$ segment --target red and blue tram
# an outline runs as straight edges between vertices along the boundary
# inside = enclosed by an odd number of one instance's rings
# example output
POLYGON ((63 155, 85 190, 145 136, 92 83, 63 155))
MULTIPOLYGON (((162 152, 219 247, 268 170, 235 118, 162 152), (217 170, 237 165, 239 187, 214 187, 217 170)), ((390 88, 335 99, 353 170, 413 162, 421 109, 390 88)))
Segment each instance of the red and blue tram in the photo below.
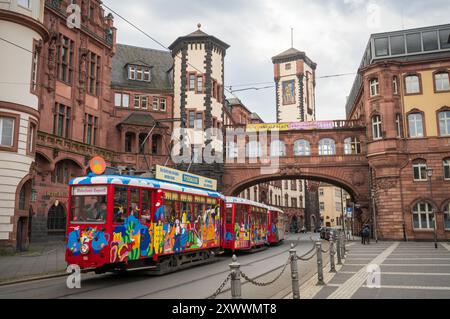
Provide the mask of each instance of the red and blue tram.
POLYGON ((221 215, 223 198, 220 193, 153 179, 118 175, 93 175, 73 179, 70 183, 68 204, 66 261, 70 264, 77 264, 83 269, 94 270, 99 273, 111 270, 120 270, 134 268, 155 268, 162 272, 180 268, 184 263, 203 262, 221 251, 221 215))
POLYGON ((132 269, 153 269, 159 273, 165 273, 193 265, 208 262, 215 256, 226 250, 236 251, 253 249, 280 242, 284 239, 284 216, 282 210, 240 198, 225 197, 218 192, 149 178, 118 175, 91 175, 74 179, 70 182, 68 203, 66 263, 79 265, 81 269, 94 271, 98 273, 109 271, 132 269))
POLYGON ((269 224, 268 233, 268 240, 269 244, 274 245, 281 243, 285 238, 286 217, 283 211, 277 208, 269 206, 268 211, 268 220, 269 224))
POLYGON ((225 249, 235 251, 244 250, 250 250, 262 247, 266 245, 280 243, 284 238, 284 216, 282 211, 276 208, 242 198, 230 197, 225 197, 225 208, 223 220, 224 236, 222 247, 225 249))

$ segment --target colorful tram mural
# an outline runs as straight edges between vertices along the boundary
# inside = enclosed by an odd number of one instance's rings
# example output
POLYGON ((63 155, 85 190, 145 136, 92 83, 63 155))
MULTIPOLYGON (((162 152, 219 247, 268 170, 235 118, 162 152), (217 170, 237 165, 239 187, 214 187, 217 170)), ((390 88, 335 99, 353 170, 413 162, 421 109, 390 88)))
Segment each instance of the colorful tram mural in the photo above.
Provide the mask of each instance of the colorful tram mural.
POLYGON ((66 260, 67 264, 77 264, 83 269, 94 270, 99 273, 112 270, 122 270, 136 268, 156 268, 163 271, 179 269, 183 263, 190 264, 200 263, 226 250, 237 250, 250 249, 280 242, 284 239, 283 212, 275 208, 238 198, 225 197, 217 192, 154 179, 119 175, 92 175, 73 179, 69 187, 69 210, 67 222, 67 239, 66 260), (232 215, 228 215, 230 206, 232 215))

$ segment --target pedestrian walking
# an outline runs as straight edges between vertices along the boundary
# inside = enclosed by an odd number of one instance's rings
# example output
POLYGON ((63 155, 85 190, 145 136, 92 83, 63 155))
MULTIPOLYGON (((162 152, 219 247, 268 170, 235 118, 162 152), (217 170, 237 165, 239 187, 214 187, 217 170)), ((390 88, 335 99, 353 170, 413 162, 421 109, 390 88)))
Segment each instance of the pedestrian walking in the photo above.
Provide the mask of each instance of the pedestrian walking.
POLYGON ((369 240, 370 234, 370 229, 368 225, 366 224, 361 231, 361 235, 362 243, 363 245, 368 244, 370 244, 369 240))

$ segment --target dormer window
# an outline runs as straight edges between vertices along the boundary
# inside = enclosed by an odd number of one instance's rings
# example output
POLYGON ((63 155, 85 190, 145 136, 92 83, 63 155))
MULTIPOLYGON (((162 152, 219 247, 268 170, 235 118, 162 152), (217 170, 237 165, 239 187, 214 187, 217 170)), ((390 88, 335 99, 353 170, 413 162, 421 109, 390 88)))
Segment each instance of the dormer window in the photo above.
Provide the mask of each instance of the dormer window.
POLYGON ((151 78, 150 73, 150 67, 132 65, 128 65, 128 79, 130 80, 143 81, 150 82, 151 78))

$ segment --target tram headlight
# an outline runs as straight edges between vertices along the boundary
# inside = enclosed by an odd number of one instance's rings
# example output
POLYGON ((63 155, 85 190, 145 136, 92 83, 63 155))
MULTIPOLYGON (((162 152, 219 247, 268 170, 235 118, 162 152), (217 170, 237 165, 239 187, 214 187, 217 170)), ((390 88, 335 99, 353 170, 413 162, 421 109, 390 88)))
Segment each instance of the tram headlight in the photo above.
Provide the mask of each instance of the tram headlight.
POLYGON ((86 254, 89 252, 89 246, 87 244, 83 244, 81 247, 81 253, 85 255, 86 254))

